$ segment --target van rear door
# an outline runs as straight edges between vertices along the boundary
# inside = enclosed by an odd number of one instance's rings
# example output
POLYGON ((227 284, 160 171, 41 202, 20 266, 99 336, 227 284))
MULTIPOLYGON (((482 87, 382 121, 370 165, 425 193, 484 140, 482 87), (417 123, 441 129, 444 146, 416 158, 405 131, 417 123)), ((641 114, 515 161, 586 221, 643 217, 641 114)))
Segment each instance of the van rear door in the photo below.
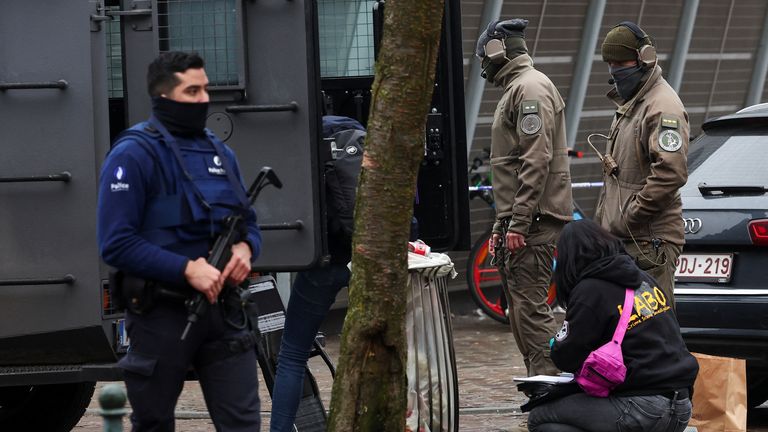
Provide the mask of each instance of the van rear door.
POLYGON ((108 146, 106 79, 106 47, 101 5, 98 1, 53 1, 30 0, 19 2, 4 2, 0 20, 0 149, 0 303, 3 307, 0 317, 0 365, 60 364, 114 359, 102 328, 99 265, 95 230, 96 218, 96 182, 101 161, 108 146))
POLYGON ((262 166, 271 166, 283 182, 283 189, 266 188, 255 205, 263 232, 264 246, 255 267, 272 271, 299 269, 312 265, 322 250, 321 242, 317 152, 319 136, 319 63, 316 56, 315 25, 315 2, 308 0, 272 0, 268 1, 210 0, 204 2, 172 0, 123 1, 122 29, 124 42, 125 102, 129 125, 144 120, 150 115, 150 101, 146 88, 146 67, 159 52, 176 50, 196 51, 206 60, 206 70, 210 83, 211 103, 207 125, 236 152, 246 184, 251 182, 262 166), (135 10, 147 11, 130 15, 135 10))

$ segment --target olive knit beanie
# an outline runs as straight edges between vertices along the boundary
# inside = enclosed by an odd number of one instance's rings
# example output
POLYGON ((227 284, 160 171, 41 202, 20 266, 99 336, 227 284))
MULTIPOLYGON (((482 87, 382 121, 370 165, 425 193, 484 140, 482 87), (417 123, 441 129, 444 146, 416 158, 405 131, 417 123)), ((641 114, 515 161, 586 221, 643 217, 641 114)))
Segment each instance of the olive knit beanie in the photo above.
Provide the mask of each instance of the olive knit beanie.
POLYGON ((638 48, 638 41, 633 32, 628 28, 622 25, 620 25, 611 29, 607 34, 601 48, 602 57, 604 62, 620 62, 637 60, 638 56, 637 50, 638 48))

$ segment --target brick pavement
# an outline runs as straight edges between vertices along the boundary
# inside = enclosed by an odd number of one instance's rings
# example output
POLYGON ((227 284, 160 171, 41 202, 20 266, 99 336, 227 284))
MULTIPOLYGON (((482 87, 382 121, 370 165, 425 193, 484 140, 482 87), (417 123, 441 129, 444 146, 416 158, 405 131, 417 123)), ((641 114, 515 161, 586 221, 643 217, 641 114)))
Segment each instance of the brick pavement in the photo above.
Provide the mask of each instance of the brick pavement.
MULTIPOLYGON (((516 426, 525 418, 519 411, 519 405, 525 401, 524 396, 516 391, 512 383, 512 377, 525 374, 524 366, 511 334, 506 327, 490 319, 476 315, 471 308, 461 308, 466 315, 453 315, 454 346, 456 350, 460 397, 460 431, 500 432, 517 430, 516 426)), ((187 382, 177 407, 177 430, 187 432, 213 431, 213 427, 208 418, 201 392, 197 382, 187 382)), ((80 432, 98 432, 102 430, 102 423, 96 412, 98 408, 97 395, 102 384, 100 382, 89 410, 74 430, 80 432)), ((310 360, 310 367, 317 380, 327 407, 330 399, 331 381, 330 373, 319 358, 310 360)), ((334 360, 338 357, 340 320, 337 314, 330 327, 326 326, 327 349, 334 360)), ((271 403, 264 385, 260 382, 264 419, 267 424, 271 403)), ((266 424, 261 430, 267 431, 266 424)), ((127 419, 124 424, 129 429, 127 419)))
MULTIPOLYGON (((454 312, 453 327, 460 395, 460 431, 465 432, 509 432, 523 430, 517 427, 526 417, 519 410, 519 406, 525 401, 525 397, 516 391, 512 383, 512 377, 524 375, 525 370, 511 334, 505 326, 477 314, 469 299, 461 296, 457 299, 452 293, 451 306, 454 312)), ((177 432, 213 432, 213 426, 208 418, 199 385, 195 382, 187 382, 177 407, 177 432)), ((317 379, 327 408, 330 399, 331 381, 330 373, 320 359, 315 358, 310 360, 310 368, 317 379)), ((96 415, 98 390, 104 384, 100 383, 89 410, 74 430, 78 432, 101 432, 103 428, 101 418, 96 415)), ((338 354, 341 313, 336 312, 324 329, 327 335, 327 349, 332 358, 336 359, 338 354)), ((749 411, 748 432, 768 432, 768 403, 758 409, 749 411)), ((270 400, 263 383, 260 381, 264 425, 261 431, 267 431, 269 418, 270 400)), ((124 423, 126 431, 130 430, 127 418, 124 423)))

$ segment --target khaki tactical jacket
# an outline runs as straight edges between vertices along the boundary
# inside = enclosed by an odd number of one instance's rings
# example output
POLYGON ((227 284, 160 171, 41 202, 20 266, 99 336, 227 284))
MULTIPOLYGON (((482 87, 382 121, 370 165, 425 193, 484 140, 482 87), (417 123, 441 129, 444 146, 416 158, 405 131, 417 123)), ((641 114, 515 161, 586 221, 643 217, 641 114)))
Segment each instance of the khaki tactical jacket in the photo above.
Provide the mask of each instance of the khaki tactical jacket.
POLYGON ((649 74, 645 84, 631 100, 624 102, 613 89, 608 95, 618 106, 611 128, 606 153, 612 155, 618 165, 618 173, 616 178, 604 173, 604 184, 596 212, 596 220, 613 234, 624 240, 648 241, 658 239, 682 246, 684 242, 681 200, 679 190, 687 181, 687 157, 689 137, 689 121, 687 112, 677 94, 661 76, 661 68, 657 66, 649 74))
POLYGON ((503 87, 504 93, 497 105, 492 126, 491 166, 494 195, 496 206, 496 222, 494 232, 501 233, 501 220, 510 218, 509 229, 527 237, 532 220, 543 214, 564 221, 572 220, 573 207, 569 166, 566 143, 564 103, 557 89, 547 76, 533 68, 532 59, 527 55, 520 55, 503 66, 494 79, 494 85, 503 87))

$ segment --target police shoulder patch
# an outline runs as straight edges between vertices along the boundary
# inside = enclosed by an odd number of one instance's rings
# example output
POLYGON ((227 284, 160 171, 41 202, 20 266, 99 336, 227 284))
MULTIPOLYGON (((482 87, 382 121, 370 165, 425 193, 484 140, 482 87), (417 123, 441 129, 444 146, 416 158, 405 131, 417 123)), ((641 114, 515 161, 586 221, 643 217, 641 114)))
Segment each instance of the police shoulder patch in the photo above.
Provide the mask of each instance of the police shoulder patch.
POLYGON ((681 149, 683 144, 682 138, 680 134, 677 130, 671 129, 662 128, 659 134, 658 139, 659 147, 663 150, 669 152, 675 152, 681 149))
POLYGON ((682 148, 682 137, 678 131, 679 127, 679 121, 677 117, 669 114, 662 114, 660 118, 658 142, 661 149, 668 152, 675 152, 682 148))
POLYGON ((541 129, 542 123, 541 117, 537 114, 527 114, 522 117, 520 123, 520 127, 523 133, 530 135, 537 133, 541 129))
POLYGON ((539 114, 539 102, 536 100, 524 100, 520 106, 520 128, 523 133, 530 135, 537 133, 541 128, 542 124, 542 120, 539 114))

